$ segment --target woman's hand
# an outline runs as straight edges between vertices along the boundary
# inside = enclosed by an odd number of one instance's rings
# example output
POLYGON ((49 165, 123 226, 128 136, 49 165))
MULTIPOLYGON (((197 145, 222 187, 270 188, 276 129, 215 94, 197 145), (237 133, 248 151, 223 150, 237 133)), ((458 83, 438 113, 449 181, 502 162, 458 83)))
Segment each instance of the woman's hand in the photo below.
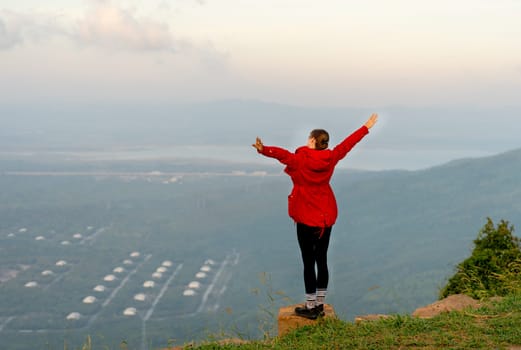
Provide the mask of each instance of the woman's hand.
POLYGON ((256 139, 256 143, 251 145, 253 146, 253 147, 257 149, 258 152, 262 152, 263 150, 263 144, 260 138, 258 136, 256 139))
POLYGON ((376 123, 378 119, 378 115, 375 113, 374 112, 364 125, 369 129, 371 129, 376 123))

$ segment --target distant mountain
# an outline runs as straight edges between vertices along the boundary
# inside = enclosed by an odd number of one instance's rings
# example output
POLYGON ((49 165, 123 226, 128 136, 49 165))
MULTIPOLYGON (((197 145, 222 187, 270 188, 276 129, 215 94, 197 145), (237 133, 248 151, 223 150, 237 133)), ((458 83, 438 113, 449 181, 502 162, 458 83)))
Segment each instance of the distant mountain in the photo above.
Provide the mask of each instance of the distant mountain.
POLYGON ((507 127, 519 122, 520 108, 510 107, 490 109, 470 107, 440 107, 410 108, 397 106, 360 108, 302 107, 252 100, 225 100, 204 103, 177 105, 143 105, 128 103, 120 105, 94 104, 59 105, 0 105, 0 147, 3 151, 20 149, 69 150, 130 149, 148 146, 207 146, 248 147, 256 136, 261 136, 267 144, 274 144, 292 149, 303 144, 312 128, 324 128, 331 133, 331 144, 335 144, 361 125, 371 113, 378 112, 381 118, 370 142, 366 142, 358 148, 371 151, 373 162, 379 165, 379 169, 393 169, 400 168, 415 169, 440 163, 459 157, 488 155, 519 147, 518 134, 516 127, 507 127))

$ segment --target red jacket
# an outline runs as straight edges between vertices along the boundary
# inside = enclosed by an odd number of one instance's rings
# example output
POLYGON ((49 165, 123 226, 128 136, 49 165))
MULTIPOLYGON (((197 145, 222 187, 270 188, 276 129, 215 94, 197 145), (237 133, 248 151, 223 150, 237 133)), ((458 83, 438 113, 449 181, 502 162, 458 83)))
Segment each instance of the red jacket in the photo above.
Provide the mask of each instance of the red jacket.
POLYGON ((265 156, 275 158, 287 167, 283 170, 292 178, 293 188, 288 198, 288 214, 296 222, 315 227, 330 227, 336 222, 338 211, 335 196, 329 183, 337 163, 346 156, 349 151, 369 132, 367 127, 363 126, 350 135, 333 149, 319 150, 311 149, 306 146, 300 147, 293 153, 282 148, 270 146, 264 146, 261 153, 265 156))

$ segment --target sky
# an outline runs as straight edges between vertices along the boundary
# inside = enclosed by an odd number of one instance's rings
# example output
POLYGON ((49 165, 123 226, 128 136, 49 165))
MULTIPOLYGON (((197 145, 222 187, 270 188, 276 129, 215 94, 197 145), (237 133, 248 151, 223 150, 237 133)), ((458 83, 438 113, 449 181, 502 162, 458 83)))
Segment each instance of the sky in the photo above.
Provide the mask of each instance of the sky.
MULTIPOLYGON (((521 127, 521 0, 363 0, 261 0, 1 0, 0 5, 0 107, 18 106, 22 112, 0 114, 0 119, 16 118, 24 112, 45 119, 62 106, 88 115, 90 110, 78 110, 84 106, 152 106, 212 103, 216 101, 254 101, 307 108, 342 108, 368 111, 359 121, 347 123, 346 130, 363 122, 371 112, 378 112, 381 118, 374 132, 378 147, 373 151, 386 159, 375 164, 360 163, 360 167, 377 168, 397 166, 414 169, 442 163, 457 158, 491 155, 521 147, 518 136, 521 127), (403 115, 391 115, 401 107, 410 112, 403 115)), ((295 134, 287 137, 305 139, 308 131, 296 133, 309 125, 295 125, 295 134)), ((317 120, 326 120, 328 116, 318 116, 317 120)), ((251 130, 252 140, 258 131, 251 130)), ((275 121, 266 119, 266 126, 275 121)))
POLYGON ((146 103, 178 103, 233 99, 250 99, 302 106, 376 107, 381 106, 435 106, 468 105, 489 107, 520 104, 521 76, 521 0, 442 0, 434 1, 412 0, 372 0, 358 1, 336 0, 267 0, 257 1, 235 0, 2 0, 0 4, 0 103, 80 103, 86 101, 109 103, 141 102, 146 103))

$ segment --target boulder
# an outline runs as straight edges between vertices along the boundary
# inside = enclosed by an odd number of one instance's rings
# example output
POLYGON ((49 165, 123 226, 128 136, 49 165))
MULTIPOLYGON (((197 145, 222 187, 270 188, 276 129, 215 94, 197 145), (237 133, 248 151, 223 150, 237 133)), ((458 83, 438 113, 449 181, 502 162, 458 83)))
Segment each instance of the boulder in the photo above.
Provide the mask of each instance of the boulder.
POLYGON ((481 306, 480 302, 466 295, 460 294, 456 295, 452 295, 444 299, 427 306, 419 308, 413 312, 412 316, 420 318, 432 318, 444 312, 461 311, 467 308, 477 309, 481 306))
MULTIPOLYGON (((278 335, 282 336, 295 329, 301 327, 314 324, 317 320, 312 320, 296 315, 294 310, 298 306, 303 306, 300 304, 283 307, 279 308, 278 321, 278 335)), ((336 318, 335 312, 332 306, 328 304, 324 304, 324 313, 326 318, 336 318)))

